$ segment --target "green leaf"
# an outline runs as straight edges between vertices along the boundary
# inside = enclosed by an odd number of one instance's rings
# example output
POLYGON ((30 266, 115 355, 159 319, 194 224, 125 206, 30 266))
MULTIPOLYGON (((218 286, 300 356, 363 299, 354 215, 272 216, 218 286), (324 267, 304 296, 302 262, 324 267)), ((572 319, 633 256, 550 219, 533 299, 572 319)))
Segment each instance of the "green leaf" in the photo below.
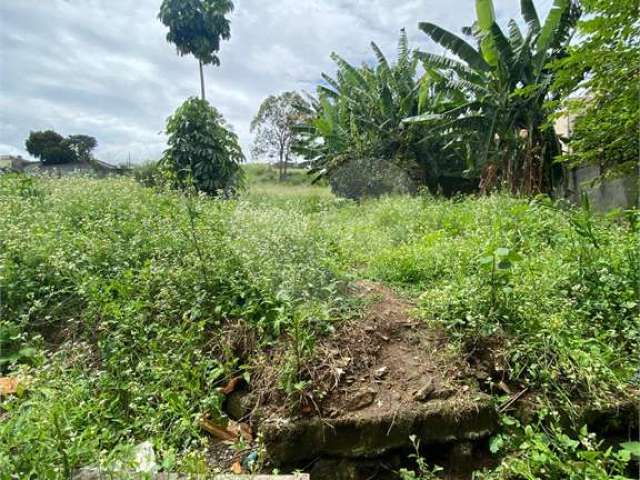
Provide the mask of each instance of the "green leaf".
POLYGON ((491 453, 495 454, 499 452, 501 450, 505 443, 504 438, 502 435, 497 435, 490 440, 490 449, 491 453))
POLYGON ((419 24, 419 28, 431 38, 435 42, 446 48, 468 64, 473 68, 484 71, 490 71, 491 67, 485 60, 481 54, 469 44, 459 37, 444 29, 434 24, 427 22, 423 22, 419 24))
POLYGON ((630 452, 634 457, 639 458, 640 458, 640 442, 636 441, 632 441, 634 442, 629 442, 621 443, 620 446, 626 451, 630 452))
POLYGON ((541 27, 539 18, 533 0, 521 0, 521 12, 523 17, 529 26, 530 29, 535 32, 539 31, 541 27))

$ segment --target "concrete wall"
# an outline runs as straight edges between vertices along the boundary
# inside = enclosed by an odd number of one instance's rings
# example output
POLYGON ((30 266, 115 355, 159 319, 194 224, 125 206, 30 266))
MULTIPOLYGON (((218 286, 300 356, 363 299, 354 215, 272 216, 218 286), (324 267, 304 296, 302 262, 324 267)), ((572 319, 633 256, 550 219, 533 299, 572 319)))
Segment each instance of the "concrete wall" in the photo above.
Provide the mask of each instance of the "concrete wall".
POLYGON ((581 203, 582 194, 586 192, 593 210, 600 212, 605 212, 616 208, 627 209, 640 207, 639 200, 639 178, 636 174, 601 180, 600 166, 590 166, 580 168, 567 172, 567 177, 564 187, 558 190, 557 194, 566 198, 577 204, 581 203))

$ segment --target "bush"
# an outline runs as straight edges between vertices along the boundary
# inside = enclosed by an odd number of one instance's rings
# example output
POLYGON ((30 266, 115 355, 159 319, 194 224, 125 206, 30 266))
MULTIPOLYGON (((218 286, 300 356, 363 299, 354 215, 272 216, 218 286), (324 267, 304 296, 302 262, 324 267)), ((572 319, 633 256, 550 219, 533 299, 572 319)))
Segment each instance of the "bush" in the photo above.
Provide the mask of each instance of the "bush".
POLYGON ((340 167, 330 176, 330 185, 333 193, 341 197, 352 199, 373 198, 388 194, 399 194, 408 193, 414 190, 414 185, 405 171, 399 167, 385 160, 369 158, 352 159, 340 167))
POLYGON ((0 423, 0 478, 63 478, 68 469, 111 461, 129 446, 150 438, 163 459, 200 452, 203 440, 196 420, 204 413, 220 418, 222 397, 216 388, 230 377, 249 370, 252 347, 241 347, 243 338, 257 338, 260 345, 270 345, 288 332, 298 309, 309 299, 330 298, 335 289, 328 253, 311 218, 294 211, 242 201, 219 202, 209 198, 154 191, 137 186, 131 179, 29 178, 10 175, 0 177, 0 296, 2 300, 0 327, 1 369, 31 379, 25 396, 0 399, 5 415, 0 423), (246 337, 232 333, 237 324, 246 337), (37 360, 38 368, 28 367, 37 360))
POLYGON ((137 182, 146 187, 158 187, 164 185, 165 179, 159 162, 155 161, 148 161, 133 168, 133 176, 137 182))
POLYGON ((161 164, 163 169, 170 173, 174 186, 181 188, 192 187, 207 194, 228 196, 233 194, 242 186, 242 171, 240 165, 244 158, 236 135, 226 127, 222 115, 205 100, 190 98, 177 109, 173 116, 168 119, 166 131, 169 147, 165 152, 161 164))

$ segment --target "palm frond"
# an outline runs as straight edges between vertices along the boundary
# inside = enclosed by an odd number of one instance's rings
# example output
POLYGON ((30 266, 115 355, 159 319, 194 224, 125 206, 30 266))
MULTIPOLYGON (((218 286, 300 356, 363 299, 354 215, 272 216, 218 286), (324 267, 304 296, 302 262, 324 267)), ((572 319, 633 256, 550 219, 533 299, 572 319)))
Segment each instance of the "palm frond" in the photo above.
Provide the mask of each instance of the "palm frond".
POLYGON ((332 53, 331 58, 338 66, 342 71, 344 76, 348 76, 360 84, 360 86, 366 89, 368 85, 366 80, 363 75, 358 69, 354 67, 336 53, 332 53))
POLYGON ((333 89, 337 92, 341 91, 340 90, 340 86, 338 82, 334 79, 328 75, 324 73, 321 73, 321 78, 333 89))
POLYGON ((422 61, 425 68, 445 69, 460 70, 468 70, 468 67, 463 63, 452 58, 441 55, 425 52, 417 51, 415 54, 418 59, 422 61))
POLYGON ((398 64, 400 64, 408 62, 410 55, 410 50, 409 46, 408 37, 405 29, 402 27, 398 47, 398 64))
POLYGON ((503 63, 510 70, 513 65, 514 59, 514 53, 510 43, 502 31, 498 24, 494 22, 491 27, 491 35, 493 47, 498 53, 499 58, 503 63))
POLYGON ((480 42, 482 54, 485 60, 489 65, 496 66, 499 60, 498 56, 499 56, 492 33, 493 27, 495 24, 495 12, 492 0, 476 0, 477 23, 481 38, 480 42))
POLYGON ((536 43, 536 51, 541 52, 546 51, 553 47, 553 40, 556 38, 558 29, 561 27, 563 19, 570 5, 570 0, 554 0, 553 5, 541 30, 536 43))

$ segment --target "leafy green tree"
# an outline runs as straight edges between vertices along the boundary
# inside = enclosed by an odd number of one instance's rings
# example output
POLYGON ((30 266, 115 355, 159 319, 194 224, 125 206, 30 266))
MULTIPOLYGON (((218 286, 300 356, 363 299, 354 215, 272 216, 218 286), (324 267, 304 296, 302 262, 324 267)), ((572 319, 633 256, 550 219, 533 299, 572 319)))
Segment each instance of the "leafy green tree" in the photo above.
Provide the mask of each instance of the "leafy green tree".
POLYGON ((258 158, 265 157, 278 159, 279 176, 280 180, 286 177, 288 164, 290 160, 293 146, 296 142, 298 133, 295 127, 303 121, 305 116, 303 112, 306 102, 297 92, 286 92, 277 96, 272 95, 264 100, 251 124, 251 131, 255 133, 254 143, 252 149, 252 155, 258 158))
POLYGON ((221 114, 204 99, 190 98, 182 104, 168 120, 166 129, 169 147, 165 152, 160 166, 168 173, 176 187, 183 188, 193 187, 202 192, 212 195, 232 195, 242 184, 243 175, 240 163, 244 161, 244 156, 239 145, 237 136, 227 128, 221 114))
POLYGON ((98 143, 94 137, 86 135, 71 135, 64 140, 64 142, 69 148, 74 151, 77 159, 84 161, 90 161, 92 158, 92 151, 97 147, 98 143))
MULTIPOLYGON (((462 97, 458 93, 443 89, 444 78, 431 68, 422 77, 418 76, 418 62, 409 46, 407 36, 403 30, 399 43, 397 62, 390 63, 375 42, 371 44, 378 63, 375 67, 365 64, 360 67, 351 65, 334 52, 332 58, 339 68, 334 78, 323 73, 324 84, 319 87, 317 98, 313 99, 308 114, 311 119, 302 130, 302 140, 295 150, 313 160, 314 171, 330 177, 348 162, 364 163, 359 159, 379 159, 407 171, 416 184, 429 186, 436 189, 440 177, 452 172, 459 176, 465 167, 464 158, 458 154, 456 149, 447 147, 446 143, 454 144, 448 138, 446 142, 437 130, 430 136, 425 135, 430 126, 402 123, 405 118, 422 114, 450 110, 462 97)), ((379 161, 375 161, 376 170, 383 169, 379 161)))
POLYGON ((230 22, 227 17, 234 9, 234 3, 230 0, 163 0, 158 17, 164 25, 168 27, 167 41, 175 45, 180 56, 191 54, 198 59, 199 63, 201 86, 201 98, 205 101, 205 91, 203 65, 212 64, 216 66, 220 66, 220 60, 217 54, 220 49, 221 40, 229 40, 231 35, 230 22))
POLYGON ((586 16, 577 24, 581 41, 569 49, 569 55, 555 64, 556 78, 554 89, 564 99, 565 115, 575 118, 571 130, 569 161, 573 164, 599 164, 605 171, 628 170, 637 168, 640 143, 638 134, 640 125, 640 5, 637 0, 581 0, 586 16))
POLYGON ((551 190, 557 173, 553 161, 560 152, 560 144, 549 121, 552 111, 548 107, 554 75, 548 64, 564 55, 580 12, 573 0, 556 0, 545 22, 540 21, 532 0, 521 0, 522 15, 528 30, 523 32, 516 21, 510 20, 507 35, 496 22, 492 0, 476 0, 477 21, 466 33, 471 34, 477 45, 473 45, 458 36, 431 23, 420 23, 419 27, 435 42, 444 47, 457 58, 424 52, 417 54, 427 69, 436 69, 446 76, 448 87, 461 93, 468 99, 465 103, 439 115, 429 111, 419 116, 407 119, 408 123, 427 122, 435 127, 434 120, 441 120, 439 128, 449 132, 453 141, 462 140, 472 147, 468 158, 474 171, 482 176, 482 189, 488 190, 505 183, 513 192, 532 193, 551 190))
POLYGON ((32 155, 37 158, 45 165, 55 165, 69 163, 76 161, 77 157, 75 152, 70 146, 63 136, 52 130, 44 131, 31 131, 29 136, 25 143, 26 150, 32 155))

